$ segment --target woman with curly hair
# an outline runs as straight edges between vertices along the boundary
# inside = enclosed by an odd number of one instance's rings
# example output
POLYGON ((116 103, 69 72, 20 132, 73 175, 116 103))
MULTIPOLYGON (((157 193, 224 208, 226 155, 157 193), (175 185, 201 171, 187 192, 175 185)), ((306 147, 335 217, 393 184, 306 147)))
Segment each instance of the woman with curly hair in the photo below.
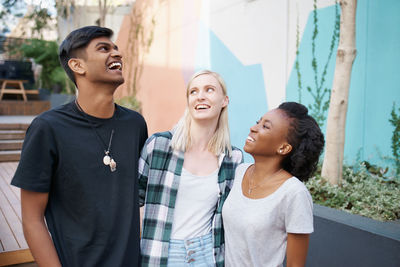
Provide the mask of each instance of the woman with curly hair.
POLYGON ((233 187, 225 203, 222 211, 226 245, 225 258, 225 266, 282 266, 286 253, 287 261, 287 267, 305 265, 309 239, 309 234, 313 232, 313 206, 312 199, 307 189, 302 182, 308 179, 314 172, 324 145, 324 138, 317 123, 308 113, 307 108, 300 104, 293 102, 287 102, 268 112, 251 128, 244 147, 245 151, 253 156, 255 163, 251 164, 244 163, 237 168, 233 187))

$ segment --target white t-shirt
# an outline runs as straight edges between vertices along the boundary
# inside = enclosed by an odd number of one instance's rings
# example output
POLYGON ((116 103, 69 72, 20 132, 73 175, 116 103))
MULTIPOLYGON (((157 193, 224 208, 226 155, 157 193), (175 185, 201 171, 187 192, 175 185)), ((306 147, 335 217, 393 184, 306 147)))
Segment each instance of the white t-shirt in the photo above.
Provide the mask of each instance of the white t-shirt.
POLYGON ((186 169, 182 168, 179 187, 177 194, 174 211, 174 218, 172 228, 171 239, 179 239, 181 240, 205 235, 211 232, 212 220, 218 199, 219 192, 218 179, 219 168, 210 174, 205 176, 197 176, 190 173, 186 169))
POLYGON ((313 232, 313 208, 312 199, 307 189, 301 181, 294 177, 290 178, 286 181, 273 193, 265 198, 257 199, 250 199, 243 195, 242 190, 242 182, 244 174, 251 164, 245 163, 238 166, 236 171, 234 184, 229 195, 224 204, 222 212, 225 235, 225 265, 229 267, 234 266, 241 267, 246 266, 267 266, 273 267, 282 266, 286 251, 287 241, 287 233, 299 233, 308 234, 313 232))

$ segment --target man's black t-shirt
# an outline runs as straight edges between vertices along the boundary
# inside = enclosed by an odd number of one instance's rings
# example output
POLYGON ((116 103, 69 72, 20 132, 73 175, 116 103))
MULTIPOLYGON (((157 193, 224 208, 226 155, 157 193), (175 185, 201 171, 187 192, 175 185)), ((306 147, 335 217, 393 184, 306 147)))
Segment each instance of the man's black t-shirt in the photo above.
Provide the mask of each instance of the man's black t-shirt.
POLYGON ((11 183, 25 190, 50 193, 45 213, 46 221, 61 262, 63 266, 130 266, 138 266, 140 254, 139 241, 139 213, 137 189, 138 158, 142 147, 147 137, 146 123, 140 114, 117 105, 113 117, 109 119, 99 119, 82 113, 73 102, 46 112, 35 118, 27 131, 18 168, 11 183), (112 130, 114 130, 110 152, 117 164, 116 171, 112 172, 109 166, 104 165, 103 160, 110 138, 112 130))

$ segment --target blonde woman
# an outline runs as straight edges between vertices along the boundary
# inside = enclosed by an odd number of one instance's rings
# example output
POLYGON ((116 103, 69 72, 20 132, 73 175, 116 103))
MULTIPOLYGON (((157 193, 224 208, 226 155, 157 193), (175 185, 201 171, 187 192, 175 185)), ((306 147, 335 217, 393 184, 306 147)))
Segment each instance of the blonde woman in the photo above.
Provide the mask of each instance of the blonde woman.
POLYGON ((207 70, 203 70, 195 74, 190 80, 187 86, 187 108, 183 116, 172 131, 157 133, 150 137, 143 148, 141 157, 139 161, 139 196, 141 206, 145 204, 141 245, 142 261, 142 266, 224 266, 224 241, 221 217, 222 206, 232 186, 236 166, 242 162, 242 152, 238 149, 231 146, 229 134, 227 105, 229 101, 225 84, 219 74, 207 70))

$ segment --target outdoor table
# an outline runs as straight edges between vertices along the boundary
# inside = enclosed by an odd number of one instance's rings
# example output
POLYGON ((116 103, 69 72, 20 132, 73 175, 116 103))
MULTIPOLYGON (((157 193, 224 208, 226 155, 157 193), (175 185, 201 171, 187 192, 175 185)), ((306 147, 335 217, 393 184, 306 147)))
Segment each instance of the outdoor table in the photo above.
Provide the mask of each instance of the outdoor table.
POLYGON ((4 94, 20 94, 25 102, 27 101, 27 94, 39 94, 38 90, 25 90, 24 86, 23 85, 24 82, 28 82, 27 80, 7 79, 0 79, 1 84, 0 95, 0 100, 2 100, 4 94), (11 87, 13 88, 8 88, 7 86, 11 87))

